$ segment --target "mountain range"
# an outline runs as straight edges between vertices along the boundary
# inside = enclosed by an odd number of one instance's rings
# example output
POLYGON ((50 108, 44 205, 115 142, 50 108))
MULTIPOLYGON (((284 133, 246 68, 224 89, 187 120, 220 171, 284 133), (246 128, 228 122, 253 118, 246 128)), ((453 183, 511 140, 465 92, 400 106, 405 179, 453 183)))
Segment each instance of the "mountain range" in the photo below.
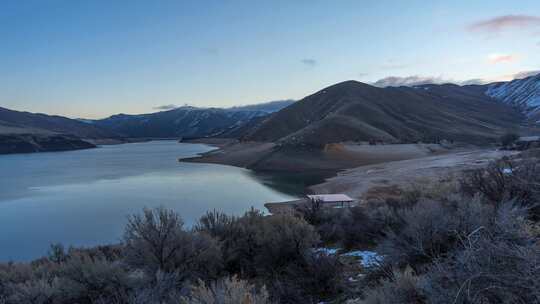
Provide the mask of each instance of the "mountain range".
POLYGON ((46 151, 51 150, 50 145, 40 143, 55 138, 54 150, 86 148, 97 142, 107 139, 118 141, 127 138, 171 138, 232 137, 245 141, 272 142, 290 146, 323 146, 329 143, 348 141, 381 141, 390 143, 424 141, 430 142, 442 140, 488 143, 493 141, 502 134, 509 131, 517 132, 526 124, 540 124, 540 74, 522 79, 485 85, 472 85, 460 86, 451 84, 380 88, 356 81, 346 81, 323 89, 298 101, 285 100, 253 105, 228 108, 201 108, 186 106, 166 111, 137 115, 118 114, 101 120, 75 119, 16 111, 0 108, 0 153, 46 151), (62 146, 62 138, 67 143, 62 146), (89 145, 80 143, 90 141, 89 145))
POLYGON ((288 106, 294 102, 293 100, 280 100, 254 105, 242 106, 227 108, 200 108, 188 106, 180 107, 171 110, 148 114, 136 115, 129 115, 123 114, 115 115, 105 119, 89 121, 84 119, 84 121, 100 128, 132 138, 178 138, 182 137, 187 138, 199 137, 222 136, 233 132, 253 120, 259 117, 266 116, 288 106))
POLYGON ((118 114, 101 120, 79 119, 71 119, 64 117, 35 113, 23 112, 0 108, 0 154, 71 150, 95 147, 95 143, 118 143, 127 140, 135 140, 157 138, 181 138, 218 136, 229 137, 236 137, 243 133, 242 129, 251 124, 259 118, 270 114, 293 103, 293 100, 281 100, 253 105, 241 106, 229 108, 199 108, 186 106, 170 110, 147 114, 135 115, 118 114))

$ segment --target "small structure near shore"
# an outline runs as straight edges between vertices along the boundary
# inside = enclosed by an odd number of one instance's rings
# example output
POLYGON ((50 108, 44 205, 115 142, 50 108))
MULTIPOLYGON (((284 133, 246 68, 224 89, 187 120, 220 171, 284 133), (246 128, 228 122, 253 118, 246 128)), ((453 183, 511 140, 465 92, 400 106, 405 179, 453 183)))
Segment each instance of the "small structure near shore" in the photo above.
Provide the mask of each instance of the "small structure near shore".
POLYGON ((353 207, 357 201, 345 194, 319 194, 317 195, 308 195, 304 198, 299 199, 291 201, 281 202, 273 202, 264 204, 270 213, 275 214, 293 214, 298 206, 311 204, 318 203, 321 207, 326 208, 346 208, 353 207))
POLYGON ((345 194, 321 194, 317 195, 307 195, 308 199, 313 203, 317 202, 321 203, 323 207, 351 207, 351 205, 355 200, 351 198, 345 194))

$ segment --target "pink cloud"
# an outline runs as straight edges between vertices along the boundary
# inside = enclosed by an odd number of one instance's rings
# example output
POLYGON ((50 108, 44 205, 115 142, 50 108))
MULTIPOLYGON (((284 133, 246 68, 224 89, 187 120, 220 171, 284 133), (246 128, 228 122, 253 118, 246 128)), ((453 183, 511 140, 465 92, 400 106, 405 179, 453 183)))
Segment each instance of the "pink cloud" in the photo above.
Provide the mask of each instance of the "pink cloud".
POLYGON ((504 30, 512 28, 516 28, 520 29, 539 26, 540 27, 540 16, 520 15, 503 15, 505 16, 500 16, 474 23, 468 26, 468 29, 472 31, 479 31, 493 33, 498 33, 504 30))
POLYGON ((516 58, 515 56, 507 54, 490 54, 488 57, 488 61, 493 64, 508 62, 514 61, 516 58))

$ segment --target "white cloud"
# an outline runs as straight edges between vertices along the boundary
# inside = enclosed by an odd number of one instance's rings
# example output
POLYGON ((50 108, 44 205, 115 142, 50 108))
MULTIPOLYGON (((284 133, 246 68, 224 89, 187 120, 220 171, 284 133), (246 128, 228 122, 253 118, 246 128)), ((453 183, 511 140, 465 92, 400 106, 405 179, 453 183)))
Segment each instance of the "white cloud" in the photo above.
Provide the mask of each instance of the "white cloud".
POLYGON ((423 76, 413 75, 411 76, 407 76, 403 77, 397 76, 390 76, 380 79, 373 83, 374 86, 382 87, 386 87, 393 86, 391 87, 404 86, 413 86, 427 84, 439 84, 444 83, 451 82, 440 77, 428 76, 423 76))
POLYGON ((170 110, 178 108, 178 106, 173 104, 169 104, 167 105, 163 105, 154 107, 153 109, 160 110, 170 110))

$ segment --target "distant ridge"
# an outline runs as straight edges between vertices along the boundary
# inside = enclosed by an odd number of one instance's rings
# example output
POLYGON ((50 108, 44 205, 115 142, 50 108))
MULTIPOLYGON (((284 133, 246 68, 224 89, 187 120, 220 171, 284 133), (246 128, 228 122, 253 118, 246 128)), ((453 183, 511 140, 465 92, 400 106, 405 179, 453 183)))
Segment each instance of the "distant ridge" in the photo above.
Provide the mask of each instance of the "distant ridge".
POLYGON ((118 114, 105 119, 89 121, 87 122, 104 129, 132 138, 147 137, 175 138, 186 137, 190 138, 218 136, 235 136, 238 130, 250 125, 253 121, 277 111, 295 102, 291 100, 279 100, 265 103, 227 108, 200 108, 189 106, 179 107, 175 109, 153 113, 137 115, 118 114))
POLYGON ((45 152, 50 151, 61 151, 93 148, 97 146, 86 140, 92 140, 118 137, 113 133, 91 125, 75 120, 59 116, 54 116, 9 110, 10 109, 0 108, 0 154, 15 153, 45 152))
POLYGON ((35 113, 16 111, 0 107, 0 134, 13 133, 40 133, 44 134, 51 133, 72 135, 84 138, 96 139, 101 138, 116 137, 117 134, 77 120, 60 116, 48 115, 39 113, 35 113))

